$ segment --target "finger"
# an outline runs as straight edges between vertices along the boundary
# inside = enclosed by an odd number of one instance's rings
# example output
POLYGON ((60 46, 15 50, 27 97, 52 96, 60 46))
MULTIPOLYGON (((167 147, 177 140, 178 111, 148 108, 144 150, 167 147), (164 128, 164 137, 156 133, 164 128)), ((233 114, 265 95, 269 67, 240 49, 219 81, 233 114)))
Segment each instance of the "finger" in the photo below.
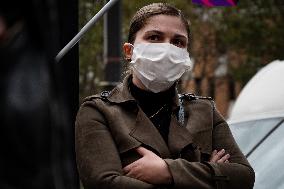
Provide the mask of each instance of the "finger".
POLYGON ((152 152, 143 147, 139 147, 137 148, 136 149, 136 150, 140 155, 145 156, 147 154, 152 153, 152 152))
POLYGON ((125 176, 133 178, 136 178, 136 175, 134 170, 132 170, 128 172, 125 176))
POLYGON ((211 155, 210 160, 210 162, 213 158, 214 157, 216 156, 217 152, 217 150, 214 150, 211 155))
POLYGON ((223 163, 229 163, 229 160, 227 160, 223 163))
POLYGON ((227 154, 226 155, 222 157, 222 158, 217 161, 219 163, 223 163, 231 157, 229 156, 231 155, 227 154))
POLYGON ((130 166, 127 166, 122 169, 124 174, 128 174, 130 172, 131 168, 130 166))
POLYGON ((217 150, 215 150, 212 152, 212 156, 215 156, 217 154, 217 150))
POLYGON ((130 169, 132 170, 125 175, 126 176, 137 179, 141 178, 142 174, 141 176, 141 170, 137 167, 132 168, 134 169, 130 169))
POLYGON ((220 159, 221 159, 225 152, 225 150, 223 149, 218 152, 217 153, 212 159, 211 162, 216 162, 220 159))
POLYGON ((216 155, 220 157, 225 153, 225 149, 223 149, 219 151, 216 155))
POLYGON ((124 167, 123 170, 124 173, 129 173, 133 168, 137 166, 137 162, 138 160, 124 167))

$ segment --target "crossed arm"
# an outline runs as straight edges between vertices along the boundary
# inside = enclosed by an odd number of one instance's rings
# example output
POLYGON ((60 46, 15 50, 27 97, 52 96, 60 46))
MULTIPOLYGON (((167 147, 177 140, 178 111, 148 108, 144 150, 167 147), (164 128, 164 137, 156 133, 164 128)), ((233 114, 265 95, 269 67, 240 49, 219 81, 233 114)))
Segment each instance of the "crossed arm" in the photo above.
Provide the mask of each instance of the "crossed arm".
MULTIPOLYGON (((123 171, 125 175, 145 182, 157 185, 169 184, 173 182, 172 174, 171 173, 168 166, 164 160, 151 151, 146 149, 147 148, 139 147, 136 150, 142 157, 136 161, 130 164, 123 168, 123 171)), ((229 154, 225 154, 225 150, 223 149, 219 151, 215 150, 214 150, 211 155, 210 162, 217 163, 229 163, 229 159, 230 155, 229 154)))

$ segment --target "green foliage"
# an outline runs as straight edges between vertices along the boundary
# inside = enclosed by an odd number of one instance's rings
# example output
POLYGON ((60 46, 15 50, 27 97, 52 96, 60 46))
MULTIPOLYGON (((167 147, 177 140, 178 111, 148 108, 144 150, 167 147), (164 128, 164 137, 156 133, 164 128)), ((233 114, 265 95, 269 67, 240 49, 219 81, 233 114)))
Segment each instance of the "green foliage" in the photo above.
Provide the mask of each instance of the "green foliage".
POLYGON ((263 66, 261 63, 260 58, 252 57, 250 57, 246 60, 248 61, 243 62, 243 64, 240 64, 239 67, 230 67, 231 76, 232 74, 234 78, 234 79, 241 82, 242 84, 246 84, 255 73, 263 66))
MULTIPOLYGON (((93 29, 86 33, 86 35, 80 40, 79 45, 79 54, 80 60, 79 58, 80 72, 79 74, 80 78, 80 96, 83 97, 95 92, 97 87, 95 83, 96 80, 100 80, 103 76, 102 70, 103 68, 103 18, 98 22, 97 22, 93 29)), ((79 0, 79 30, 104 6, 104 1, 88 0, 79 0)))
POLYGON ((278 6, 275 1, 259 0, 254 1, 246 0, 242 0, 237 8, 222 9, 223 16, 217 21, 220 23, 220 27, 216 28, 218 32, 218 38, 220 43, 219 47, 228 49, 238 52, 241 50, 247 57, 244 63, 237 68, 231 70, 235 79, 240 81, 244 84, 252 77, 260 67, 276 59, 284 59, 284 55, 283 51, 284 47, 284 5, 278 6))

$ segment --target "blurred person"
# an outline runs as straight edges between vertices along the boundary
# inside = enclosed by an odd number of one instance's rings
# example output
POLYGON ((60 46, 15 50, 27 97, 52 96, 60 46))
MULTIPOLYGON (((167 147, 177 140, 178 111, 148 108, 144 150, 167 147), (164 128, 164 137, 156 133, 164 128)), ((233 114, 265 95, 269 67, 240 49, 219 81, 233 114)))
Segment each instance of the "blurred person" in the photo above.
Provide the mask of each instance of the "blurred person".
POLYGON ((170 188, 206 188, 211 189, 215 188, 246 189, 253 188, 254 180, 254 172, 235 142, 227 124, 216 108, 213 101, 209 98, 196 96, 192 94, 178 94, 177 83, 183 74, 190 69, 192 65, 188 50, 189 42, 191 37, 188 23, 181 11, 168 4, 160 3, 153 3, 138 10, 131 21, 128 40, 123 46, 125 57, 129 62, 129 72, 122 83, 109 92, 105 91, 100 94, 87 97, 78 112, 76 123, 76 152, 78 169, 81 180, 86 189, 97 188, 104 189, 127 188, 131 189, 170 188))
POLYGON ((67 118, 67 111, 62 111, 62 105, 58 100, 61 96, 56 89, 59 85, 55 84, 56 76, 54 65, 54 52, 58 50, 56 46, 57 41, 51 40, 55 30, 55 25, 51 24, 49 16, 50 7, 44 5, 44 1, 26 1, 13 0, 1 2, 0 10, 0 105, 0 146, 1 150, 0 161, 0 189, 35 189, 76 188, 75 166, 71 166, 72 155, 66 145, 66 123, 59 116, 67 118), (42 6, 38 6, 37 3, 42 3, 42 6), (61 115, 56 117, 60 110, 61 115), (48 36, 45 35, 48 29, 48 36))
POLYGON ((6 29, 6 25, 3 17, 0 16, 0 44, 2 40, 3 42, 4 39, 2 38, 5 38, 6 29))

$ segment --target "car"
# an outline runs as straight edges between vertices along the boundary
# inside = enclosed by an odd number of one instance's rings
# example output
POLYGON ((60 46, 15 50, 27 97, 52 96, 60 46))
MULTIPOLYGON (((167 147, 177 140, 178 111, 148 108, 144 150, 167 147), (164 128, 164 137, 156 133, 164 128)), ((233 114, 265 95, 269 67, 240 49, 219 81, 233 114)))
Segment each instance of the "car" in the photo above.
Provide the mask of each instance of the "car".
POLYGON ((284 61, 275 60, 261 69, 246 85, 241 92, 234 105, 227 121, 228 121, 232 133, 240 148, 254 169, 256 178, 255 182, 254 189, 284 189, 284 123, 284 61))

